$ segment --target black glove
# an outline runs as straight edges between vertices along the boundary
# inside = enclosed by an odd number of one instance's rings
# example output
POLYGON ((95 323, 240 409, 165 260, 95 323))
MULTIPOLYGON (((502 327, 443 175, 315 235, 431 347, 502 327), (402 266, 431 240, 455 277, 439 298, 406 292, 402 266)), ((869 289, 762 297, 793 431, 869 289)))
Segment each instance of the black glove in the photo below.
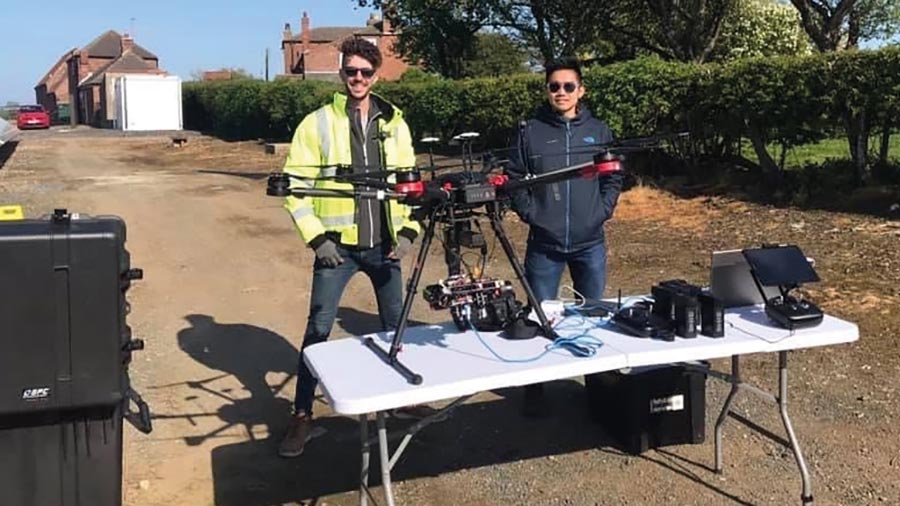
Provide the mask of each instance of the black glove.
POLYGON ((339 254, 335 243, 331 240, 326 240, 315 249, 315 254, 318 260, 320 260, 323 265, 330 268, 334 268, 343 263, 343 259, 339 254))
POLYGON ((412 241, 408 238, 402 235, 397 237, 397 243, 392 252, 389 254, 389 258, 400 260, 408 254, 412 249, 412 241))

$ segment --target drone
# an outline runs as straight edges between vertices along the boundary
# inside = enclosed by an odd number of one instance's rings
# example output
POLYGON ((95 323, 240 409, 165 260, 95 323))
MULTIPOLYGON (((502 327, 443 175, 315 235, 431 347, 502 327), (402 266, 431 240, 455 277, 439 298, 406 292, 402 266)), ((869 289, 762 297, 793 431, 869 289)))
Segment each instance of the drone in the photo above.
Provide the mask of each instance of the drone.
MULTIPOLYGON (((269 174, 266 194, 272 196, 395 200, 413 207, 411 218, 425 224, 423 238, 407 287, 399 322, 393 336, 390 348, 386 351, 371 338, 366 338, 363 343, 411 384, 420 385, 424 378, 403 364, 398 357, 412 306, 437 226, 441 225, 443 249, 449 277, 425 288, 423 296, 433 309, 449 309, 458 328, 465 331, 471 325, 480 330, 498 330, 524 308, 515 300, 510 282, 483 277, 487 254, 487 246, 478 218, 486 218, 527 296, 528 305, 538 320, 541 335, 554 340, 557 336, 526 278, 524 270, 503 227, 503 215, 515 193, 534 187, 576 178, 593 180, 623 173, 623 160, 627 152, 658 148, 665 137, 661 136, 627 139, 594 146, 580 152, 594 155, 591 161, 511 180, 503 171, 510 161, 495 156, 498 150, 481 157, 483 166, 476 169, 476 156, 472 146, 479 137, 477 132, 466 132, 453 137, 452 142, 461 146, 462 164, 436 168, 429 148, 430 166, 355 173, 351 167, 328 166, 329 176, 314 178, 304 178, 283 172, 269 174), (480 268, 470 268, 463 261, 463 248, 480 250, 482 262, 480 268), (348 189, 318 188, 308 183, 327 180, 350 184, 348 189), (424 181, 421 174, 431 172, 431 181, 424 181), (308 184, 292 185, 292 180, 301 180, 308 184)), ((439 140, 430 137, 421 141, 430 147, 439 140)))

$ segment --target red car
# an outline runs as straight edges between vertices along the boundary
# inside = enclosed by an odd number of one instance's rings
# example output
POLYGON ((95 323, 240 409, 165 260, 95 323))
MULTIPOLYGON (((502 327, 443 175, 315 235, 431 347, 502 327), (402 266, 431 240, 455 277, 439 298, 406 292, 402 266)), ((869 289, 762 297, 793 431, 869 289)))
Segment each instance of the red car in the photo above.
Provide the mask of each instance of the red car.
POLYGON ((17 116, 17 127, 21 130, 32 128, 41 128, 45 129, 50 127, 50 117, 42 105, 26 105, 19 108, 17 116))

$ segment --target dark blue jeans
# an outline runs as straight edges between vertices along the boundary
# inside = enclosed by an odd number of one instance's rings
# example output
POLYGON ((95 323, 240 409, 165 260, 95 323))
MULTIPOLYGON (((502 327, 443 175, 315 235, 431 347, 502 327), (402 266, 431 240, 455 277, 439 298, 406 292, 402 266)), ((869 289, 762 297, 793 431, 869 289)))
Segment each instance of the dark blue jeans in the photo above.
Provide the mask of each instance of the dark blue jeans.
POLYGON ((550 250, 543 248, 539 245, 529 242, 527 248, 525 263, 526 278, 538 301, 560 299, 558 292, 563 269, 568 265, 575 290, 588 299, 601 299, 604 291, 606 279, 606 248, 603 242, 581 250, 565 253, 550 250))
POLYGON ((328 340, 337 312, 339 301, 348 282, 356 272, 361 271, 369 277, 375 290, 382 330, 393 330, 398 324, 402 308, 402 279, 399 261, 387 258, 390 251, 389 242, 383 245, 365 249, 348 248, 338 245, 338 251, 345 261, 335 268, 324 267, 317 259, 314 268, 310 308, 306 330, 300 354, 297 385, 294 405, 295 413, 303 412, 312 416, 312 405, 317 381, 304 361, 304 351, 308 346, 328 340))

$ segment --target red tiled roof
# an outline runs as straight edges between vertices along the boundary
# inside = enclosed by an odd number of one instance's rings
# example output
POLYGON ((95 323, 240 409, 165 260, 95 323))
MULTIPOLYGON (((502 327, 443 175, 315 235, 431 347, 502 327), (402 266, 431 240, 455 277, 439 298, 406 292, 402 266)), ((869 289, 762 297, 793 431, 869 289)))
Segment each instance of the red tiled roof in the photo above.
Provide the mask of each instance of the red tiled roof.
MULTIPOLYGON (((382 35, 382 31, 370 26, 365 27, 319 27, 310 29, 310 42, 314 42, 323 43, 339 41, 352 36, 377 36, 382 35)), ((302 32, 292 36, 289 40, 298 41, 302 41, 302 32)))
POLYGON ((124 53, 119 57, 97 70, 88 78, 78 86, 86 86, 101 84, 106 73, 133 73, 157 69, 155 67, 130 50, 124 53))
MULTIPOLYGON (((116 58, 122 55, 121 46, 122 35, 110 29, 96 38, 83 48, 91 56, 111 58, 116 58)), ((132 49, 137 56, 146 59, 154 59, 159 60, 157 56, 139 45, 135 43, 132 49)))

